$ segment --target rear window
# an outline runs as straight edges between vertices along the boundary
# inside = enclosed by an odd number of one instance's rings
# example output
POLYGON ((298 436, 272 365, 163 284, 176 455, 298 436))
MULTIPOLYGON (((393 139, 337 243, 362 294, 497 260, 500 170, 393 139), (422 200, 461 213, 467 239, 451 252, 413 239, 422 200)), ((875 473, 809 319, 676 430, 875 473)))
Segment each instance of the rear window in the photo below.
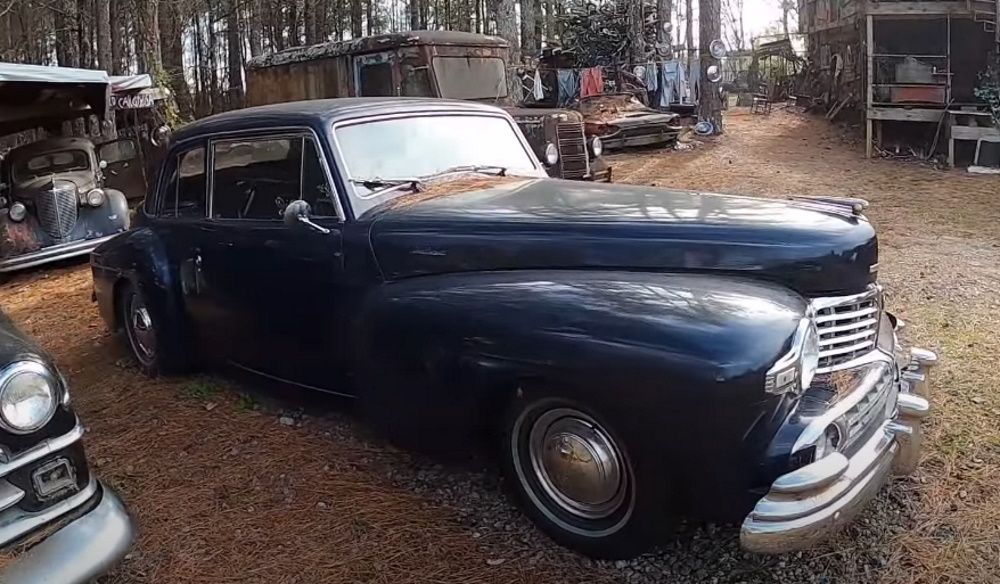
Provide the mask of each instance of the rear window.
POLYGON ((433 59, 433 68, 438 81, 442 97, 458 99, 496 99, 507 96, 508 92, 505 68, 502 59, 494 57, 439 57, 433 59))

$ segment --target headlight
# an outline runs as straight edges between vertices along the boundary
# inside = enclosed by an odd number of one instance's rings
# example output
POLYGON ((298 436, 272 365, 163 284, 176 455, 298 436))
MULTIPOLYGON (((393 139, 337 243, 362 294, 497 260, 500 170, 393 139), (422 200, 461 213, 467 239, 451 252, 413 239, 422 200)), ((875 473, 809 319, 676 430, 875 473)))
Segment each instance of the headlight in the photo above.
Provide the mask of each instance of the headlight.
POLYGON ((11 206, 9 210, 9 218, 13 221, 18 222, 22 221, 26 217, 27 211, 26 207, 23 203, 19 202, 14 202, 11 206))
POLYGON ((32 361, 17 361, 5 368, 0 374, 0 426, 14 434, 24 434, 32 432, 44 426, 54 415, 58 403, 57 394, 58 383, 55 376, 42 364, 32 361))
POLYGON ((825 430, 823 434, 815 444, 815 449, 814 460, 819 460, 839 450, 842 442, 842 434, 838 425, 834 424, 830 424, 825 430))
POLYGON ((86 195, 86 202, 89 206, 96 207, 100 207, 104 203, 105 197, 105 193, 101 188, 96 188, 89 191, 86 195))
POLYGON ((792 340, 792 348, 776 362, 766 374, 765 383, 765 391, 772 394, 781 395, 789 392, 796 393, 808 389, 816 373, 819 361, 819 336, 815 323, 809 317, 801 319, 792 340))
POLYGON ((600 138, 595 136, 591 142, 591 151, 595 157, 602 155, 603 151, 603 144, 600 138))
POLYGON ((551 166, 555 165, 559 159, 559 155, 557 147, 553 143, 548 143, 545 150, 545 160, 548 165, 551 166))

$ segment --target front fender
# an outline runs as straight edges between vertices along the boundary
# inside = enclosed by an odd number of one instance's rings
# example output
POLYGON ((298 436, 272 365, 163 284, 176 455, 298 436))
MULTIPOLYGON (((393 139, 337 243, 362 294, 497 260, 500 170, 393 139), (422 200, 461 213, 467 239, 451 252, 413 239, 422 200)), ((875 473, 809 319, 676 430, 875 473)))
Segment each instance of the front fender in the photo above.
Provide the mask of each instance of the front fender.
POLYGON ((378 368, 389 387, 378 401, 378 408, 408 407, 410 414, 425 406, 433 418, 444 412, 457 419, 480 410, 496 417, 496 391, 509 392, 525 382, 557 388, 627 423, 637 442, 664 450, 662 460, 686 467, 704 467, 706 455, 735 472, 709 472, 714 479, 740 480, 751 475, 781 419, 782 400, 762 392, 766 370, 788 350, 797 324, 806 311, 806 300, 778 285, 711 275, 562 271, 465 273, 409 279, 383 286, 369 297, 362 319, 361 347, 366 368, 378 368))

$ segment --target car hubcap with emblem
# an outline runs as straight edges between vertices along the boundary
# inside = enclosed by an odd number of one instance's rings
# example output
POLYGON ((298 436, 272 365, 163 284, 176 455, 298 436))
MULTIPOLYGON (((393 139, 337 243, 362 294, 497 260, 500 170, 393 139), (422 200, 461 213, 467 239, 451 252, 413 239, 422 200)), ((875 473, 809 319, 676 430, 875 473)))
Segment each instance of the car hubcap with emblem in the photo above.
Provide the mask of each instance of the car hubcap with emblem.
POLYGON ((568 530, 593 534, 613 532, 626 521, 631 510, 633 482, 631 467, 611 433, 591 416, 575 408, 559 407, 541 412, 526 410, 516 419, 511 445, 519 478, 532 500, 545 514, 568 530))
POLYGON ((127 311, 126 315, 128 320, 126 327, 133 351, 141 363, 148 365, 156 359, 156 343, 154 323, 142 295, 136 291, 132 291, 128 298, 127 311))

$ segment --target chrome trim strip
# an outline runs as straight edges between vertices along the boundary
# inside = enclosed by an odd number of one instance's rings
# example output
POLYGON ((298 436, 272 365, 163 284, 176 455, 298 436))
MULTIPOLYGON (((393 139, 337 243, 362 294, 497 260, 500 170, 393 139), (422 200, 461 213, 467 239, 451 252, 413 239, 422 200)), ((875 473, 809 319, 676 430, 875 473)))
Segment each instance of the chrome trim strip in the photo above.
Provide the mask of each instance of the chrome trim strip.
MULTIPOLYGON (((766 372, 765 381, 765 391, 769 393, 776 393, 776 378, 777 374, 785 370, 798 364, 805 338, 811 324, 811 313, 800 319, 791 341, 791 347, 788 352, 778 359, 776 363, 766 372)), ((802 391, 800 385, 792 388, 792 393, 798 393, 802 391)))
POLYGON ((22 489, 16 487, 9 482, 5 480, 0 482, 0 511, 5 510, 14 505, 24 497, 25 493, 22 489))
POLYGON ((883 289, 881 285, 874 284, 870 284, 868 290, 864 292, 851 295, 835 297, 822 297, 811 300, 811 304, 817 311, 846 304, 850 304, 860 302, 877 296, 883 289))
POLYGON ((878 307, 869 307, 857 311, 845 313, 838 313, 826 315, 820 315, 816 317, 817 324, 834 321, 864 317, 875 313, 878 311, 878 307))
MULTIPOLYGON (((833 345, 864 339, 876 335, 877 331, 873 329, 869 329, 856 333, 840 336, 832 337, 825 339, 820 339, 819 344, 821 348, 825 345, 833 345)), ((824 333, 829 333, 832 331, 824 330, 824 333)), ((827 353, 831 355, 836 353, 827 353)), ((869 319, 873 321, 875 319, 869 319)))
POLYGON ((836 326, 821 328, 821 346, 823 342, 822 336, 857 329, 867 328, 878 324, 878 318, 871 318, 862 321, 836 326))
MULTIPOLYGON (((874 348, 875 344, 874 340, 868 340, 846 347, 841 347, 834 349, 829 349, 825 351, 821 351, 821 357, 832 357, 844 354, 851 353, 870 347, 874 348)), ((824 371, 831 370, 834 368, 824 368, 824 371)))
POLYGON ((71 431, 61 436, 45 440, 8 461, 0 464, 0 477, 5 476, 15 470, 60 450, 67 447, 80 440, 84 433, 84 426, 78 421, 71 431))
POLYGON ((75 509, 85 503, 98 492, 98 482, 92 477, 90 482, 78 493, 40 512, 32 513, 16 509, 0 514, 0 542, 7 543, 13 541, 75 509))
POLYGON ((791 452, 794 453, 815 443, 820 437, 828 425, 836 421, 864 399, 872 389, 881 380, 886 369, 890 366, 891 360, 879 351, 872 354, 882 358, 876 358, 873 362, 881 362, 881 366, 872 367, 853 391, 846 396, 821 415, 811 419, 792 447, 791 452))
POLYGON ((850 463, 846 456, 839 452, 834 453, 794 471, 781 476, 772 484, 771 490, 780 493, 800 493, 824 487, 834 482, 848 470, 850 463))
POLYGON ((10 272, 35 267, 46 263, 74 257, 87 254, 99 245, 119 234, 115 233, 95 239, 87 239, 48 247, 32 252, 11 257, 0 261, 0 273, 10 272))

